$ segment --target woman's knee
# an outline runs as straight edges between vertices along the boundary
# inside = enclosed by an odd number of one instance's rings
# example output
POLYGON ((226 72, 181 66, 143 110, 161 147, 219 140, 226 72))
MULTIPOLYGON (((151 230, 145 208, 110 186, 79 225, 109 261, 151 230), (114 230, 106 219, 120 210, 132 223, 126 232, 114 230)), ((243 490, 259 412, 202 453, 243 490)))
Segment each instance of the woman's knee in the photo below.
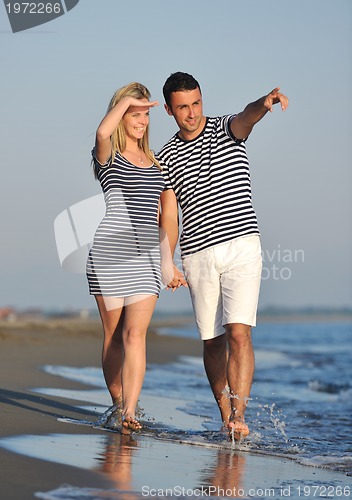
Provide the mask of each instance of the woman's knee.
POLYGON ((123 345, 122 332, 120 328, 109 328, 105 326, 104 329, 104 345, 105 349, 110 348, 114 349, 118 349, 122 347, 123 345))
POLYGON ((129 346, 138 345, 145 342, 146 332, 142 329, 138 327, 134 326, 131 327, 123 331, 123 344, 129 346))

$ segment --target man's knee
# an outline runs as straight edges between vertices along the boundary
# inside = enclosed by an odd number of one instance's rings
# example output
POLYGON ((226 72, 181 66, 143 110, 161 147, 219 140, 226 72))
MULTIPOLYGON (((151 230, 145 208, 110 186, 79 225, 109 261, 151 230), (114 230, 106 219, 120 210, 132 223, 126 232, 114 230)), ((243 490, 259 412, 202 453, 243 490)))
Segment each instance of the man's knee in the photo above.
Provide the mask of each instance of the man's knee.
POLYGON ((238 347, 245 345, 251 344, 251 326, 239 323, 235 323, 231 324, 226 324, 226 334, 227 340, 229 344, 234 344, 238 347))
POLYGON ((210 353, 226 348, 226 336, 227 335, 223 334, 218 336, 211 339, 205 340, 203 342, 204 353, 210 353))

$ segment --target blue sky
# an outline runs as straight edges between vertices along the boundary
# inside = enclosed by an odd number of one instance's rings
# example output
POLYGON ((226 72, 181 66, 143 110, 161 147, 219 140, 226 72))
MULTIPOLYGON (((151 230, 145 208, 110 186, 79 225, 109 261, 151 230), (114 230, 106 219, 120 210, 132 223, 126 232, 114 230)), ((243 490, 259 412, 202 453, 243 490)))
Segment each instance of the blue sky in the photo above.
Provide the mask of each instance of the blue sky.
MULTIPOLYGON (((110 0, 81 0, 77 6, 62 17, 33 29, 12 34, 4 6, 0 6, 1 106, 0 120, 2 140, 2 181, 0 185, 1 215, 1 273, 0 306, 62 308, 96 307, 89 295, 85 275, 63 271, 59 262, 54 233, 54 219, 68 207, 100 193, 100 188, 90 171, 90 154, 96 128, 114 91, 130 81, 142 81, 161 105, 151 111, 151 143, 157 151, 177 129, 173 121, 163 109, 162 85, 172 71, 188 71, 197 78, 202 87, 205 115, 218 115, 241 111, 245 105, 263 95, 278 85, 290 99, 290 107, 284 114, 277 108, 257 125, 247 143, 252 178, 253 198, 262 236, 264 264, 260 306, 320 306, 339 307, 352 305, 352 155, 351 149, 352 113, 351 97, 352 79, 351 53, 352 4, 351 0, 265 0, 177 1, 153 0, 131 4, 110 0)), ((188 291, 178 293, 162 292, 158 310, 190 308, 188 291)))

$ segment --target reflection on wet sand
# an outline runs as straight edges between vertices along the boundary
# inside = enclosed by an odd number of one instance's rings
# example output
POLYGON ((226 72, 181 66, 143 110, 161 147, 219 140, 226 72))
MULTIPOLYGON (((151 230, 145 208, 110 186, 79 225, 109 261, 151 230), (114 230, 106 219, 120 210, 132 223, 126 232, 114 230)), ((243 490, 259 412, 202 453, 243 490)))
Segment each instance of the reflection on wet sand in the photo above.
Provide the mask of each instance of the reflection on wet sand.
POLYGON ((233 450, 219 449, 217 453, 217 463, 215 467, 211 466, 206 470, 204 472, 204 478, 202 478, 201 487, 205 495, 213 496, 236 497, 243 497, 242 479, 245 469, 246 457, 233 450))
MULTIPOLYGON (((213 450, 208 456, 208 463, 204 462, 204 454, 202 454, 200 448, 200 458, 203 462, 202 468, 198 473, 199 478, 191 488, 187 488, 188 492, 193 490, 195 496, 204 497, 211 496, 240 497, 242 490, 242 478, 245 473, 246 456, 234 450, 224 449, 213 450)), ((100 461, 99 471, 107 475, 119 492, 119 499, 128 500, 140 498, 140 492, 136 493, 136 498, 132 493, 136 483, 136 478, 133 477, 132 470, 134 455, 140 446, 138 440, 131 435, 123 435, 116 433, 112 433, 107 439, 105 452, 99 454, 98 460, 100 461)), ((171 489, 177 485, 169 485, 171 489)), ((183 471, 186 475, 187 470, 183 471)))
POLYGON ((133 453, 138 446, 138 442, 134 439, 132 435, 122 435, 118 433, 113 433, 107 438, 105 452, 100 454, 98 459, 101 463, 100 471, 108 475, 110 480, 114 483, 116 489, 120 490, 119 497, 123 500, 132 500, 135 498, 129 493, 132 489, 132 459, 133 453), (123 492, 126 492, 125 496, 123 492))

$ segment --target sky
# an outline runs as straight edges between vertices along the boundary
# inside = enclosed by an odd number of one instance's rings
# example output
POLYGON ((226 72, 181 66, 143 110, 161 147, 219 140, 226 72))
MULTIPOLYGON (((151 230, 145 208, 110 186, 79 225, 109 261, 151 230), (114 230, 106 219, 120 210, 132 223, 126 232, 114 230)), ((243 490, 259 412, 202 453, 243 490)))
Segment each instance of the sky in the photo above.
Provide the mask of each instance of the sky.
MULTIPOLYGON (((0 80, 1 174, 0 190, 1 222, 0 307, 11 306, 18 309, 41 308, 48 310, 95 308, 95 300, 89 295, 85 273, 63 269, 60 262, 54 223, 59 215, 85 200, 99 200, 101 191, 91 172, 90 155, 96 129, 115 90, 132 81, 141 81, 161 105, 151 110, 151 145, 156 152, 176 131, 176 123, 163 109, 162 86, 167 77, 174 71, 190 72, 201 84, 205 115, 214 116, 242 111, 245 106, 278 86, 290 99, 289 109, 283 113, 277 106, 256 125, 246 144, 251 167, 253 202, 260 226, 264 264, 259 307, 352 307, 352 109, 351 100, 352 78, 352 2, 348 0, 220 0, 138 1, 133 4, 116 0, 80 0, 76 7, 57 19, 25 31, 12 33, 4 5, 0 5, 0 44, 1 76, 0 80)), ((191 308, 188 290, 173 292, 163 290, 157 305, 157 311, 183 311, 191 308)), ((98 211, 83 218, 83 224, 95 224, 98 211)))

